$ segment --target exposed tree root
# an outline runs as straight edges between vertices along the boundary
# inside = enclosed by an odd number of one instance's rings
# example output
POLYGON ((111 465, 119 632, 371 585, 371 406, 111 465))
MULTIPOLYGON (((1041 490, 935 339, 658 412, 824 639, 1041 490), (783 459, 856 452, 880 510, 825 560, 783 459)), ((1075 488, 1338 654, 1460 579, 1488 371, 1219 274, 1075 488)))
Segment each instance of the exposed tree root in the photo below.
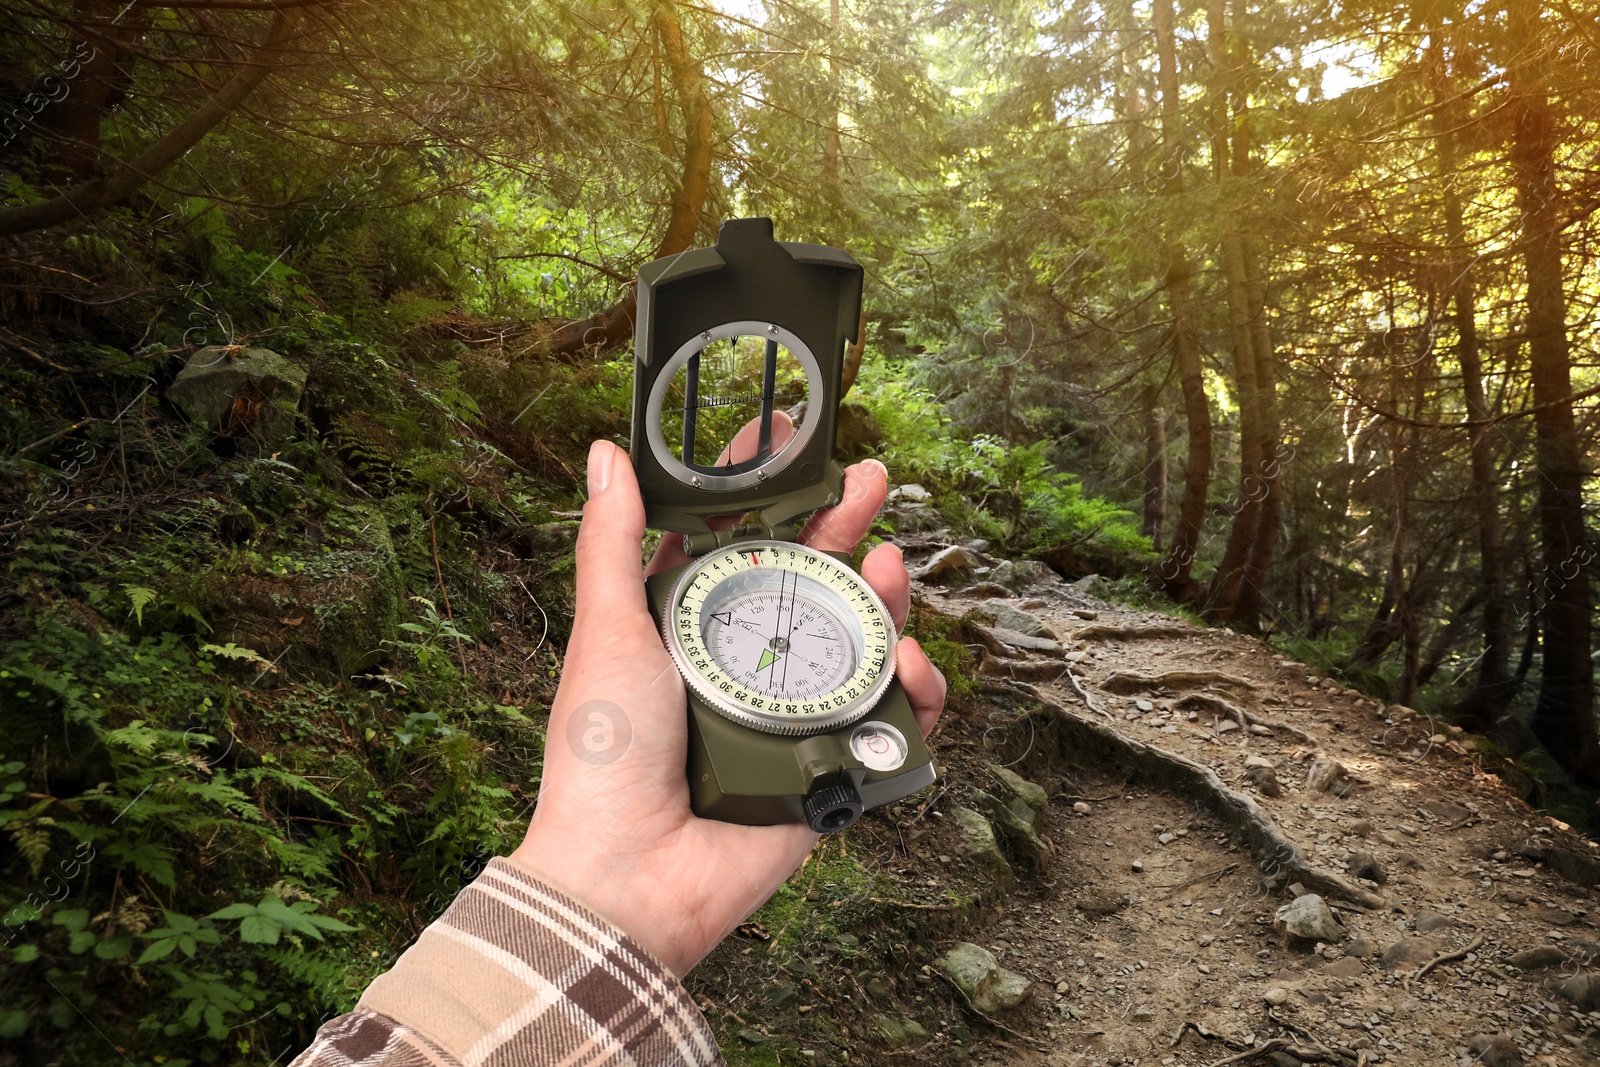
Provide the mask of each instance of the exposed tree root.
POLYGON ((1019 681, 1056 682, 1069 672, 1066 664, 1059 660, 1025 660, 993 655, 987 648, 980 644, 977 672, 982 677, 1014 680, 1019 681))
POLYGON ((1246 731, 1251 724, 1261 725, 1275 732, 1281 732, 1304 744, 1315 744, 1314 739, 1304 731, 1292 726, 1263 718, 1224 699, 1210 694, 1191 693, 1177 701, 1175 707, 1182 710, 1196 709, 1207 710, 1234 718, 1246 731))
POLYGON ((1383 899, 1335 873, 1312 864, 1252 798, 1226 786, 1212 770, 1188 758, 1129 738, 1107 725, 1086 719, 1047 698, 1032 686, 1016 682, 996 682, 985 688, 1041 705, 1053 718, 1046 730, 1054 729, 1062 749, 1079 759, 1093 760, 1102 765, 1121 765, 1121 769, 1143 777, 1160 788, 1190 796, 1242 836, 1247 846, 1260 857, 1259 867, 1271 878, 1299 882, 1325 896, 1347 900, 1368 908, 1383 908, 1383 899))
POLYGON ((1479 934, 1472 942, 1460 949, 1449 953, 1440 954, 1427 962, 1406 978, 1404 985, 1409 990, 1414 982, 1440 964, 1461 959, 1482 946, 1485 940, 1483 936, 1479 934))
POLYGON ((1179 670, 1153 675, 1118 671, 1109 676, 1099 687, 1106 691, 1122 695, 1130 695, 1137 692, 1167 689, 1188 689, 1206 686, 1218 686, 1251 692, 1259 688, 1256 684, 1244 678, 1216 671, 1183 671, 1179 670))
POLYGON ((1207 631, 1192 626, 1171 624, 1158 624, 1145 626, 1117 625, 1098 625, 1087 627, 1072 634, 1070 639, 1074 641, 1119 640, 1140 640, 1188 637, 1204 635, 1207 631))

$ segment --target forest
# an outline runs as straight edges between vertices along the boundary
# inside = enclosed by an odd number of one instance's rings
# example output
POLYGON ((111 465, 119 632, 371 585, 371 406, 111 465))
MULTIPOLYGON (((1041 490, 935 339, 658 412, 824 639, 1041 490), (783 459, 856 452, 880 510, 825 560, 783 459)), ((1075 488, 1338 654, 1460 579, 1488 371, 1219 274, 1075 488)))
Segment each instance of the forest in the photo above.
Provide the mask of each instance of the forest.
MULTIPOLYGON (((1113 601, 1262 639, 1285 658, 1462 738, 1514 796, 1579 833, 1600 834, 1594 582, 1600 569, 1600 7, 1588 1, 928 0, 3 0, 0 4, 0 738, 0 1064, 285 1064, 527 827, 573 607, 573 547, 590 441, 628 442, 636 272, 647 261, 713 243, 723 220, 769 216, 779 238, 847 248, 865 268, 863 338, 847 371, 841 454, 881 458, 894 485, 921 486, 930 506, 885 510, 874 537, 977 543, 994 559, 1040 562, 1068 581, 1094 575, 1113 601), (214 396, 178 377, 200 357, 268 368, 268 383, 214 396)), ((912 630, 952 682, 952 710, 982 704, 978 653, 960 621, 914 612, 912 630)), ((781 937, 809 894, 757 915, 781 937)), ((845 888, 861 875, 839 850, 824 881, 845 888)), ((724 1049, 731 1062, 774 1053, 748 1036, 724 1049)))

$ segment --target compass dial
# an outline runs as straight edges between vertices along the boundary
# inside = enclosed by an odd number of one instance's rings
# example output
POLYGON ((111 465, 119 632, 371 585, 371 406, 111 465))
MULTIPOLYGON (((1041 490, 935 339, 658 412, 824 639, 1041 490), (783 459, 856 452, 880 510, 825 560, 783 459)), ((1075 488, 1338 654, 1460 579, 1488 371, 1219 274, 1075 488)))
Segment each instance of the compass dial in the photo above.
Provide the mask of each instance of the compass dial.
POLYGON ((792 542, 745 542, 707 554, 685 569, 668 600, 663 625, 666 642, 687 682, 710 707, 733 720, 770 732, 806 734, 853 721, 874 707, 892 677, 895 632, 886 608, 862 578, 831 557, 792 542))

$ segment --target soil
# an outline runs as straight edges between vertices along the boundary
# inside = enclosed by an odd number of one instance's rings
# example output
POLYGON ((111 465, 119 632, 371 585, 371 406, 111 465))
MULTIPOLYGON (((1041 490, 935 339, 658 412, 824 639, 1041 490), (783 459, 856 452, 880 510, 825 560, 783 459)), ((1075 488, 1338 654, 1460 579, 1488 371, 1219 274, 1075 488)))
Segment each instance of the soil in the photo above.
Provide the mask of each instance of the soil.
POLYGON ((733 1062, 828 1064, 917 1062, 1046 1065, 1261 1063, 1571 1065, 1600 1063, 1600 1017, 1557 992, 1573 976, 1600 971, 1600 851, 1559 822, 1535 813, 1485 767, 1471 736, 1403 708, 1386 707, 1279 655, 1259 640, 1098 599, 1080 587, 1049 581, 1004 599, 1044 623, 1063 647, 1033 652, 1005 646, 977 628, 997 587, 915 588, 923 620, 966 617, 958 632, 979 647, 983 673, 971 695, 953 702, 931 742, 942 777, 935 788, 825 841, 777 900, 691 976, 691 984, 733 1062), (1002 791, 1000 764, 1049 791, 1038 848, 1001 830, 1005 869, 972 852, 955 813, 1002 791), (981 1016, 940 972, 937 960, 960 940, 980 945, 1035 986, 1021 1005, 981 1016), (1273 927, 1278 908, 1315 890, 1347 933, 1334 942, 1287 942, 1273 927), (1546 966, 1524 971, 1509 958, 1542 947, 1546 966))

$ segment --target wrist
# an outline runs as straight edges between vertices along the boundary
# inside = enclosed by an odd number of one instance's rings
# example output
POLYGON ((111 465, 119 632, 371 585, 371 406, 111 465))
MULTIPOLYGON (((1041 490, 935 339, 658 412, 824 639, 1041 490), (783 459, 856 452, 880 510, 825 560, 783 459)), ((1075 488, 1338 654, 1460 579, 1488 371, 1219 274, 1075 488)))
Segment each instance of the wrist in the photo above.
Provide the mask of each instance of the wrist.
POLYGON ((584 905, 642 948, 675 977, 682 979, 710 947, 696 949, 669 915, 650 911, 651 902, 660 899, 662 886, 639 884, 635 875, 636 864, 616 861, 601 863, 589 860, 578 842, 550 840, 533 826, 509 859, 565 895, 584 905))

